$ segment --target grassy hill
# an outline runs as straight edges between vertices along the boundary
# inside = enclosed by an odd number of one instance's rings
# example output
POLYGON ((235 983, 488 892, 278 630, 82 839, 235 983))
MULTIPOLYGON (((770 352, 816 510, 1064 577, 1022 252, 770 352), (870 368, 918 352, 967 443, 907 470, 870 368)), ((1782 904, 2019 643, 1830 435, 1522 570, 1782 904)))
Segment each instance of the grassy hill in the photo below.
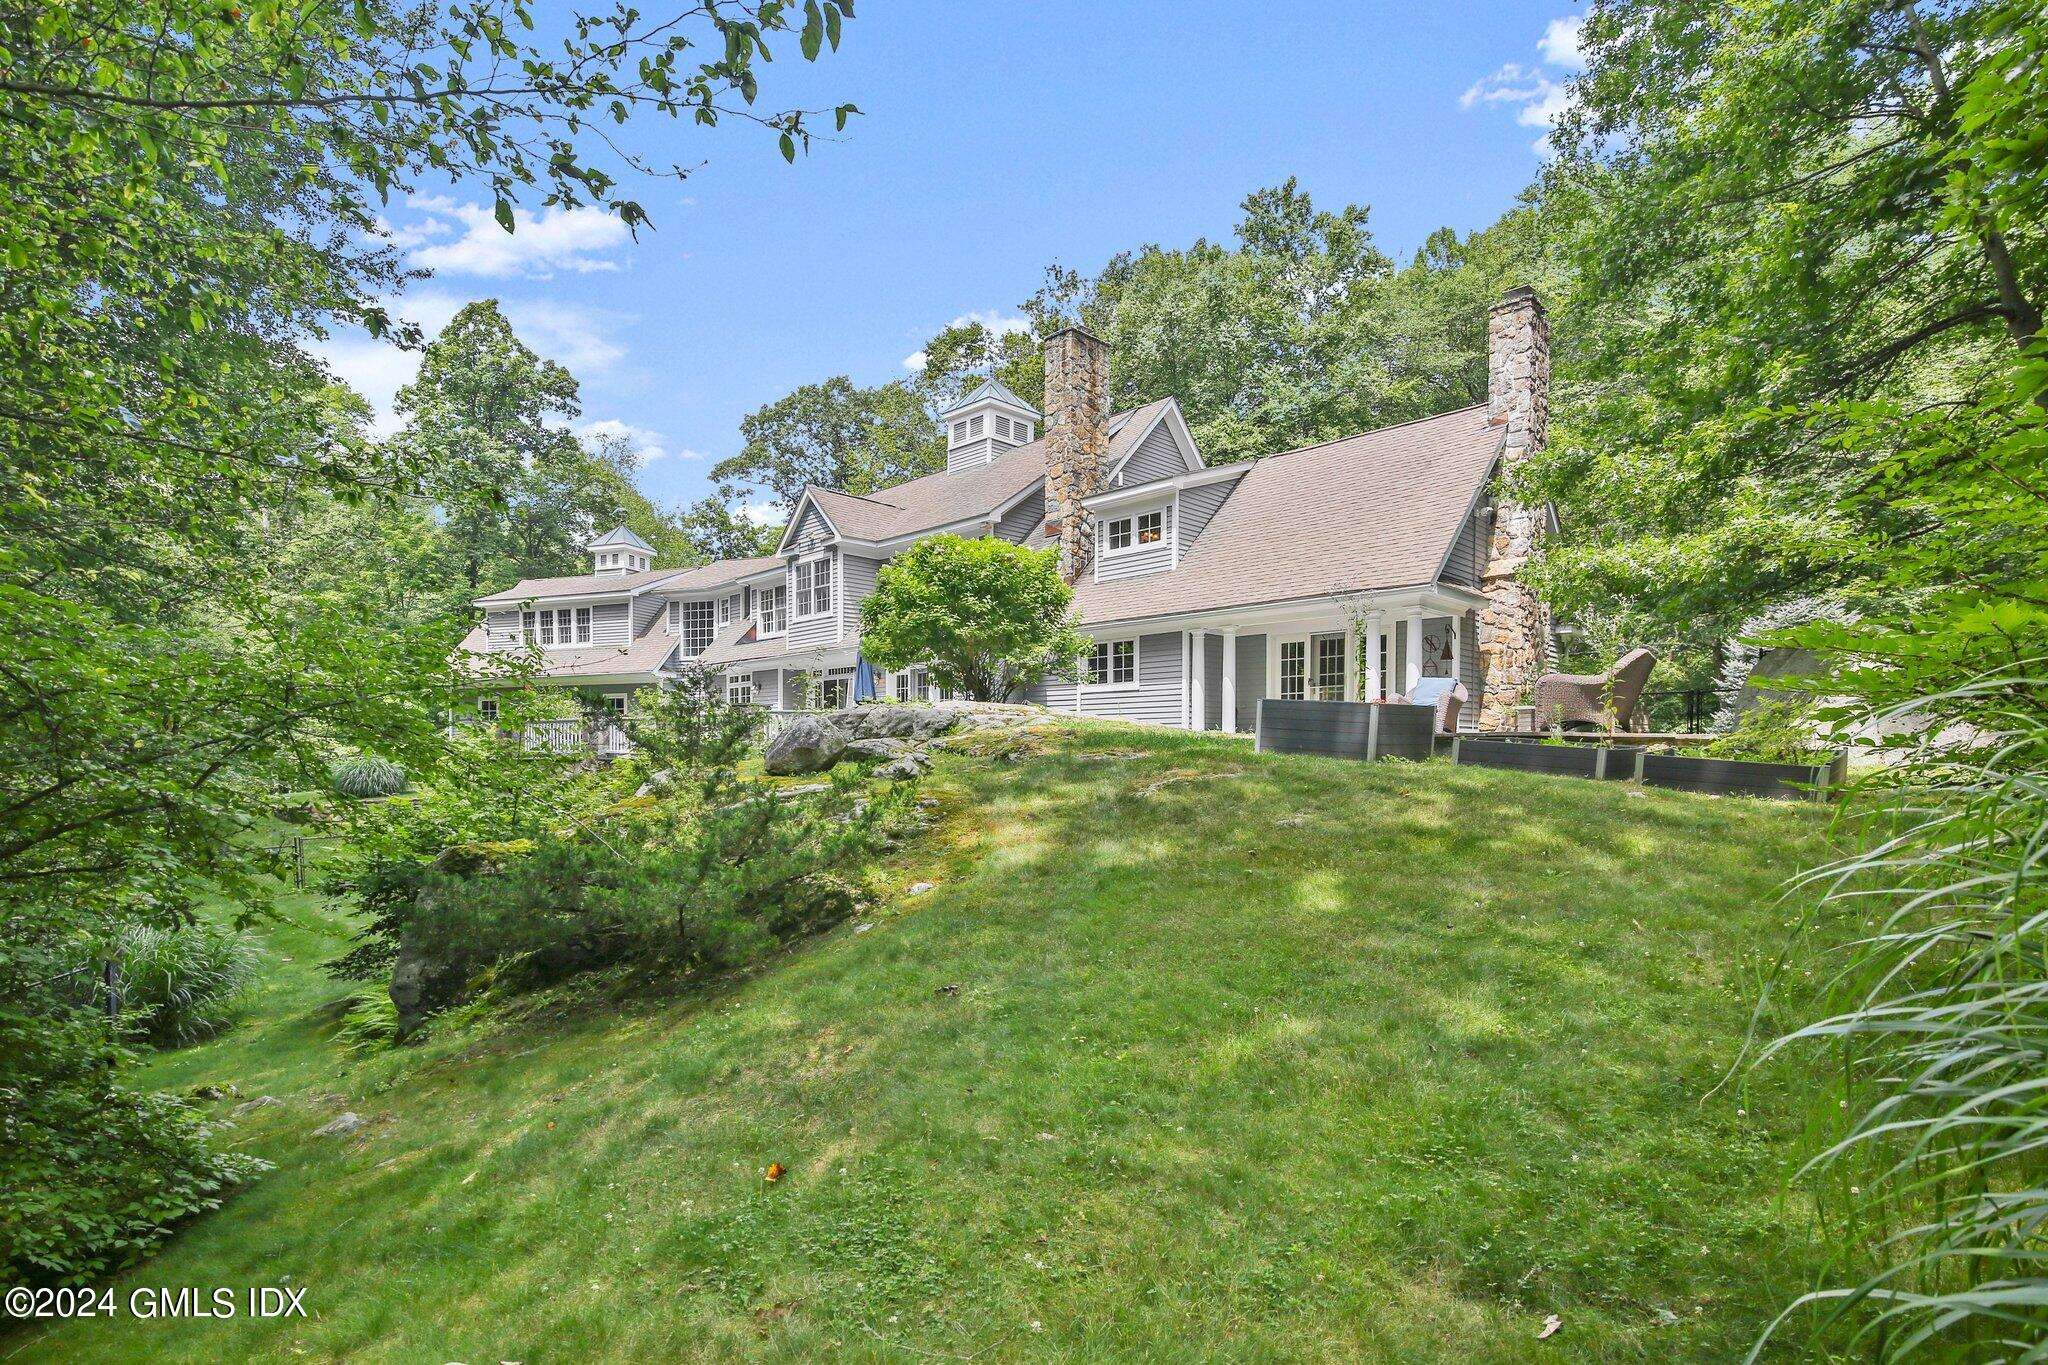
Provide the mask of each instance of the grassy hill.
POLYGON ((1827 817, 1812 809, 1470 769, 1255 756, 1244 741, 1103 726, 1059 732, 1022 759, 948 757, 927 784, 937 823, 888 870, 903 893, 873 914, 742 978, 673 998, 539 1002, 529 1019, 441 1029, 426 1045, 355 1059, 335 1039, 342 989, 317 969, 345 946, 349 926, 311 895, 285 897, 266 987, 235 1034, 154 1063, 156 1084, 222 1081, 285 1101, 244 1117, 231 1137, 278 1167, 117 1285, 302 1286, 310 1317, 277 1322, 87 1323, 0 1340, 13 1359, 557 1360, 591 1358, 1635 1360, 1730 1358, 1814 1270, 1810 1208, 1781 1181, 1800 1124, 1794 1076, 1769 1072, 1715 1094, 1791 916, 1777 884, 1823 845, 1827 817), (351 1139, 309 1135, 346 1106, 374 1122, 351 1139), (1535 1340, 1550 1312, 1563 1333, 1535 1340))

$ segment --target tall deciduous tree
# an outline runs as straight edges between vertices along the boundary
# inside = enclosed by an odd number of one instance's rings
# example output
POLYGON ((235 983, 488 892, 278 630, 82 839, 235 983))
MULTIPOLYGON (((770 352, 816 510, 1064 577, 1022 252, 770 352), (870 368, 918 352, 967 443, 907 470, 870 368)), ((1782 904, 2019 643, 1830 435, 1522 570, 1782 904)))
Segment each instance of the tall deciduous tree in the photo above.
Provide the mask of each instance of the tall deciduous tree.
POLYGON ((808 384, 742 419, 743 451, 714 465, 710 473, 729 502, 737 499, 745 488, 767 491, 786 512, 792 511, 806 486, 815 485, 858 494, 943 468, 944 452, 936 424, 911 388, 901 381, 863 390, 842 375, 814 384, 808 384))
POLYGON ((2040 330, 2048 257, 2039 247, 2039 199, 2010 168, 2040 126, 2007 104, 2002 137, 1970 126, 1962 92, 1982 86, 2021 95, 2039 87, 2011 25, 2024 6, 1879 0, 1773 0, 1734 8, 1689 0, 1608 0, 1590 10, 1583 37, 1590 64, 1558 140, 1566 155, 1545 186, 1552 216, 1578 225, 1572 252, 1588 381, 1536 475, 1542 492, 1560 502, 1573 537, 1552 553, 1551 584, 1567 600, 1631 599, 1729 630, 1753 610, 1793 595, 1857 592, 1879 573, 1868 546, 1930 527, 1894 504, 1853 497, 1872 471, 1870 445, 1834 441, 1813 405, 1890 396, 1923 408, 1966 401, 2040 330))

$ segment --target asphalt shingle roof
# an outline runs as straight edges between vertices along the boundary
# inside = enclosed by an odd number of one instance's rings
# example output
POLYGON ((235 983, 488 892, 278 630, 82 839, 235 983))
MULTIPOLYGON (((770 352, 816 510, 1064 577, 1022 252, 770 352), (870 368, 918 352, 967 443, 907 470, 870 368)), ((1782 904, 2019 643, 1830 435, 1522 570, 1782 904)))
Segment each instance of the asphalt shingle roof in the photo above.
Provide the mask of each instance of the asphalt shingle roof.
MULTIPOLYGON (((578 649, 539 649, 539 676, 552 679, 647 674, 656 673, 678 645, 678 639, 657 624, 636 640, 625 646, 600 646, 578 649)), ((457 647, 456 667, 475 673, 483 672, 478 660, 464 656, 486 654, 486 641, 483 627, 474 628, 457 647)))
POLYGON ((485 608, 516 605, 527 600, 579 596, 623 595, 658 584, 679 591, 711 590, 781 564, 780 558, 770 556, 747 559, 720 561, 701 566, 651 570, 635 574, 585 575, 521 580, 511 588, 476 599, 474 604, 485 608))
POLYGON ((1158 574, 1100 583, 1085 578, 1074 594, 1082 622, 1091 625, 1432 583, 1500 449, 1504 429, 1489 425, 1483 405, 1255 460, 1176 568, 1158 574))
MULTIPOLYGON (((938 527, 993 516, 993 512, 1044 481, 1046 452, 1042 438, 1004 451, 980 468, 930 474, 860 496, 812 486, 806 490, 841 535, 860 540, 887 540, 934 530, 938 527)), ((1104 458, 1104 473, 1132 449, 1172 400, 1161 400, 1109 417, 1109 447, 1104 458)))

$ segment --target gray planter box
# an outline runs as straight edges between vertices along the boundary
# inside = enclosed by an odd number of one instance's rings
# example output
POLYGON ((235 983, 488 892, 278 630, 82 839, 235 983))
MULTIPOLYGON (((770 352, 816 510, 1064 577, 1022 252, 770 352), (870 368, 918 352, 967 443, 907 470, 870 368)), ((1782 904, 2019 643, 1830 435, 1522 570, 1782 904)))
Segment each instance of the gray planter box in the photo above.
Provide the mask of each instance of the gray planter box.
POLYGON ((1612 780, 1636 780, 1648 785, 1706 793, 1761 796, 1783 799, 1826 799, 1847 780, 1847 753, 1839 750, 1827 765, 1791 764, 1712 758, 1680 754, 1652 754, 1640 749, 1598 747, 1590 745, 1552 745, 1516 740, 1459 738, 1452 746, 1452 758, 1457 763, 1612 780))
POLYGON ((1256 748, 1261 752, 1309 754, 1362 759, 1398 758, 1418 760, 1430 758, 1434 750, 1434 706, 1374 703, 1263 699, 1258 702, 1256 748))

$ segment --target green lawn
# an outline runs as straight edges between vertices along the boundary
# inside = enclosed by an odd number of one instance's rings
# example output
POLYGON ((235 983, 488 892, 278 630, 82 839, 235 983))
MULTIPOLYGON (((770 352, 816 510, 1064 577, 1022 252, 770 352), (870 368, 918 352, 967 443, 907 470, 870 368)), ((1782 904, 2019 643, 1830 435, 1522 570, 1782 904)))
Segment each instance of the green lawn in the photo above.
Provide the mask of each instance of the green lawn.
POLYGON ((232 1138, 278 1167, 116 1286, 289 1284, 305 1288, 306 1320, 90 1324, 0 1340, 0 1359, 547 1361, 587 1358, 1658 1360, 1736 1357, 1818 1264, 1808 1205, 1782 1181, 1800 1124, 1795 1075, 1767 1073, 1708 1097, 1736 1052, 1793 910, 1776 900, 1779 880, 1824 847, 1828 821, 1816 809, 1471 769, 1256 756, 1242 740, 1099 727, 1057 733, 1050 752, 1018 762, 948 757, 928 782, 939 824, 887 870, 896 887, 935 882, 743 979, 667 999, 593 1004, 359 1060, 334 1044, 340 988, 316 969, 345 945, 346 926, 310 896, 286 897, 270 984, 232 1037, 162 1058, 149 1079, 171 1087, 220 1080, 286 1101, 244 1119, 232 1138), (376 1121, 353 1140, 308 1135, 345 1105, 376 1121), (1535 1340, 1550 1312, 1563 1333, 1535 1340))

